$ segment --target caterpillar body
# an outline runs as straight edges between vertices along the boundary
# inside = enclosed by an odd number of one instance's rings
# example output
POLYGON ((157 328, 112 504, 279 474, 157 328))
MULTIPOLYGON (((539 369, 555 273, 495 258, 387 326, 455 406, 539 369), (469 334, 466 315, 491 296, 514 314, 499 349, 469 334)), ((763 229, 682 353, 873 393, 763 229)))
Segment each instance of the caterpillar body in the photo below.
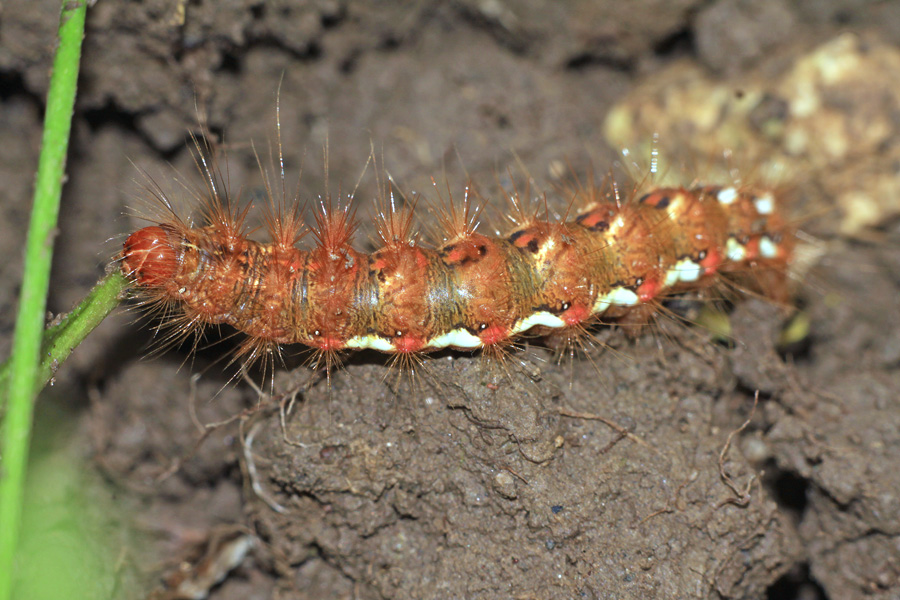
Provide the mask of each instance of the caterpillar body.
MULTIPOLYGON (((377 223, 381 246, 369 255, 354 249, 351 242, 357 223, 349 207, 335 209, 322 200, 313 227, 304 225, 297 209, 271 209, 266 218, 271 243, 249 240, 243 224, 246 211, 236 213, 211 185, 205 225, 195 228, 178 219, 162 221, 130 234, 120 255, 121 267, 148 303, 158 303, 180 312, 179 322, 188 328, 223 323, 249 335, 239 352, 256 359, 263 350, 298 343, 330 356, 339 351, 369 349, 405 356, 445 349, 499 349, 524 334, 578 336, 594 323, 619 321, 642 308, 652 308, 667 295, 706 287, 719 275, 750 270, 784 275, 792 254, 794 231, 783 213, 782 200, 776 191, 743 185, 638 188, 627 200, 620 200, 616 186, 580 188, 572 193, 570 211, 575 218, 554 220, 526 214, 505 237, 477 232, 480 210, 467 194, 461 208, 450 206, 441 213, 445 242, 433 248, 423 244, 412 230, 413 209, 382 210, 377 223), (313 249, 298 249, 297 242, 310 230, 316 239, 313 249)), ((780 296, 780 284, 767 291, 780 296)), ((510 199, 516 208, 520 201, 513 195, 510 199)))

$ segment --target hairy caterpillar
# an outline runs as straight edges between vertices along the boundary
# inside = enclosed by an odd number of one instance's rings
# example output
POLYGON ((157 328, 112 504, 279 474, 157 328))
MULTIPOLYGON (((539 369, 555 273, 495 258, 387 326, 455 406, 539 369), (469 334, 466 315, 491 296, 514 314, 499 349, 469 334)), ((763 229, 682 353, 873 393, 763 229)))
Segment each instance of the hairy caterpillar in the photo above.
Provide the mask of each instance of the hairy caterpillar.
MULTIPOLYGON (((247 211, 236 212, 201 152, 200 160, 207 184, 205 224, 196 228, 175 217, 143 228, 129 235, 120 256, 121 267, 147 301, 181 313, 175 324, 179 332, 223 322, 248 335, 238 354, 254 359, 284 344, 303 344, 331 360, 336 351, 367 349, 408 356, 449 348, 458 350, 499 349, 522 335, 578 337, 592 324, 637 318, 668 295, 709 286, 718 275, 747 270, 784 275, 792 254, 794 230, 782 213, 782 200, 775 191, 748 186, 695 184, 688 187, 656 187, 639 185, 623 200, 616 184, 578 186, 569 193, 570 217, 555 220, 521 210, 523 199, 512 193, 508 199, 518 214, 515 227, 502 238, 478 232, 481 207, 467 193, 460 207, 449 204, 440 214, 444 242, 432 248, 422 243, 412 229, 413 208, 396 209, 390 191, 378 217, 379 248, 367 255, 353 248, 352 239, 357 226, 351 207, 334 208, 329 198, 320 200, 313 227, 301 220, 298 201, 275 203, 269 185, 268 244, 249 240, 244 223, 247 211), (316 241, 310 250, 298 249, 297 242, 311 231, 316 241)), ((765 291, 781 297, 781 283, 765 291)))

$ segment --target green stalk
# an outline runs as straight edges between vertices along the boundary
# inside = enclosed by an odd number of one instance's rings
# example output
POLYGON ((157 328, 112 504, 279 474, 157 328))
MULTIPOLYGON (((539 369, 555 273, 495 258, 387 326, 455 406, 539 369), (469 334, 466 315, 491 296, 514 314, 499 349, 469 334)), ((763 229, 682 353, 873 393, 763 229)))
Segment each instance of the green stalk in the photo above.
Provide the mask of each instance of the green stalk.
POLYGON ((39 366, 53 243, 58 220, 59 206, 76 92, 87 0, 63 0, 57 49, 48 94, 41 151, 36 179, 33 209, 27 237, 23 279, 10 361, 8 402, 0 442, 0 567, 0 600, 10 600, 16 570, 14 563, 21 522, 23 489, 33 415, 33 404, 39 388, 39 366))
MULTIPOLYGON (((118 305, 122 296, 131 284, 119 271, 114 271, 100 280, 82 301, 70 312, 62 317, 44 331, 37 377, 37 386, 40 390, 55 376, 55 372, 71 353, 118 305)), ((11 360, 0 365, 0 415, 4 405, 11 367, 11 360)))

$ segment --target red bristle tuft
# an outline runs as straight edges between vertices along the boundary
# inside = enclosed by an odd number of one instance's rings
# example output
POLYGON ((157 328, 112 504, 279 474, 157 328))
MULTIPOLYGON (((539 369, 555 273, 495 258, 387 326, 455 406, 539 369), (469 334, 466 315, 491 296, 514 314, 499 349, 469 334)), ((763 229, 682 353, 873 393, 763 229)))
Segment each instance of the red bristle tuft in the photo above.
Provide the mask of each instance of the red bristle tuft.
POLYGON ((320 201, 319 208, 314 215, 316 226, 312 231, 320 247, 330 252, 335 252, 350 246, 350 242, 358 226, 355 216, 355 209, 351 207, 349 203, 344 206, 333 207, 330 196, 327 196, 325 200, 320 201))
POLYGON ((377 230, 378 236, 385 247, 393 247, 399 245, 408 245, 419 237, 412 231, 418 197, 414 197, 411 203, 397 208, 395 202, 395 196, 392 189, 388 194, 388 202, 382 200, 379 204, 377 222, 377 230))

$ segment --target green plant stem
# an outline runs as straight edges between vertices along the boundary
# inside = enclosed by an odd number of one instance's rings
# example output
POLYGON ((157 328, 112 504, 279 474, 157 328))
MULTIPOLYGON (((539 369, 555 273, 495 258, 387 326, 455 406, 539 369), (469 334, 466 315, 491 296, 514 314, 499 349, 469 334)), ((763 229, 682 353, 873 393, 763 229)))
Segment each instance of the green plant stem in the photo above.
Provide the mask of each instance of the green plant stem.
MULTIPOLYGON (((38 388, 43 388, 51 379, 60 365, 67 359, 70 354, 118 305, 123 294, 131 284, 118 270, 102 278, 74 309, 44 331, 37 377, 38 388)), ((0 410, 4 406, 6 391, 9 381, 11 361, 0 364, 0 410)))
POLYGON ((53 242, 58 220, 59 206, 76 92, 86 12, 86 0, 79 2, 63 0, 58 44, 48 93, 41 152, 36 179, 34 201, 26 245, 24 272, 10 363, 8 402, 0 442, 0 567, 0 600, 10 600, 15 574, 14 562, 20 529, 23 488, 33 414, 33 403, 39 389, 38 374, 53 242))

